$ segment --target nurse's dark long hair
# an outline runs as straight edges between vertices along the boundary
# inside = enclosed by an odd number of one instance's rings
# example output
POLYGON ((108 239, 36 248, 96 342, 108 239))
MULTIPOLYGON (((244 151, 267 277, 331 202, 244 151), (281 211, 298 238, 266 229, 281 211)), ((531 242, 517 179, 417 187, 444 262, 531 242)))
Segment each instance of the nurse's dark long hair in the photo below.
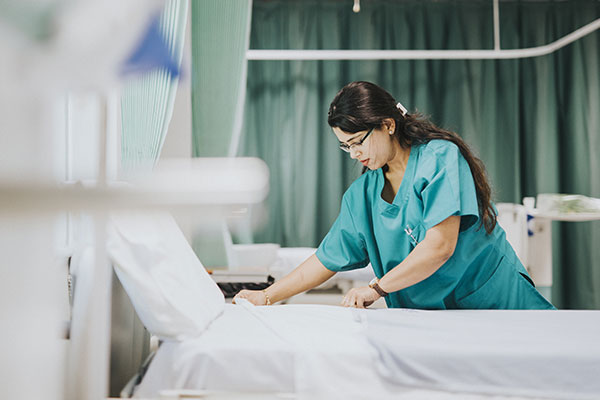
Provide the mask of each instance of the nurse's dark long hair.
POLYGON ((403 116, 401 112, 396 106, 396 101, 389 93, 382 88, 370 82, 359 81, 348 84, 339 91, 330 105, 328 116, 328 123, 332 128, 337 127, 346 132, 353 133, 381 126, 384 119, 391 118, 395 120, 395 129, 394 136, 404 149, 414 144, 422 144, 437 139, 447 140, 457 145, 469 165, 475 183, 480 217, 480 227, 484 225, 487 233, 491 233, 497 222, 497 215, 491 203, 491 189, 487 179, 483 162, 474 155, 462 138, 455 133, 438 127, 422 114, 416 113, 407 113, 403 116))

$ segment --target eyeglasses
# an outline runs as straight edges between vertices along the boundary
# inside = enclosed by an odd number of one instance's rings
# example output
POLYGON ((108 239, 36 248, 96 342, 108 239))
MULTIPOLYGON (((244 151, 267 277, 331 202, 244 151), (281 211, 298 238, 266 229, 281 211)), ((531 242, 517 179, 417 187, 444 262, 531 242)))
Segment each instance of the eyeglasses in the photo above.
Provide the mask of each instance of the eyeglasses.
POLYGON ((374 127, 373 127, 366 133, 360 141, 353 143, 349 145, 345 143, 342 143, 339 145, 340 149, 344 151, 349 153, 353 147, 360 146, 362 146, 365 141, 373 131, 374 127))

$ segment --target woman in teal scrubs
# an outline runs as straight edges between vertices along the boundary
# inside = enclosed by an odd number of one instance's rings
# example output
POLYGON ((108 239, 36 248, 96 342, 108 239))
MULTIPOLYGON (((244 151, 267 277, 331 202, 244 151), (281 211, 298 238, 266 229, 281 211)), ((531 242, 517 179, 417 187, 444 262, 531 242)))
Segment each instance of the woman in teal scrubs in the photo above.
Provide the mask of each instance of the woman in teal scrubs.
POLYGON ((369 82, 353 82, 341 89, 330 105, 328 122, 340 142, 340 147, 364 165, 365 171, 349 188, 343 196, 340 214, 314 255, 285 277, 264 291, 241 291, 235 299, 244 298, 258 305, 268 305, 317 286, 338 272, 366 267, 370 262, 376 277, 368 286, 351 289, 344 297, 342 304, 349 307, 367 307, 379 298, 384 297, 388 307, 428 309, 555 309, 536 289, 528 274, 505 237, 505 233, 496 221, 496 211, 491 201, 491 191, 481 162, 458 135, 440 128, 418 114, 410 114, 383 89, 369 82))

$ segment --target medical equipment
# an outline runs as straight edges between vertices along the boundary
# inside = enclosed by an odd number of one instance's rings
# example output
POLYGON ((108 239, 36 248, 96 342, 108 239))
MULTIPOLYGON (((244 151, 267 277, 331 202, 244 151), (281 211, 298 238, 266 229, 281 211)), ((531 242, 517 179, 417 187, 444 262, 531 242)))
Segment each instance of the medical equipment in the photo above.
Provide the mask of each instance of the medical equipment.
POLYGON ((503 203, 497 203, 498 217, 498 222, 505 231, 508 240, 521 261, 526 267, 538 290, 546 299, 551 300, 551 290, 553 282, 552 235, 552 221, 577 222, 600 220, 600 200, 579 195, 539 194, 536 198, 532 197, 523 198, 523 204, 503 203))
POLYGON ((564 221, 590 221, 600 219, 600 199, 593 198, 581 195, 569 194, 560 194, 542 193, 537 196, 537 216, 549 218, 564 221))

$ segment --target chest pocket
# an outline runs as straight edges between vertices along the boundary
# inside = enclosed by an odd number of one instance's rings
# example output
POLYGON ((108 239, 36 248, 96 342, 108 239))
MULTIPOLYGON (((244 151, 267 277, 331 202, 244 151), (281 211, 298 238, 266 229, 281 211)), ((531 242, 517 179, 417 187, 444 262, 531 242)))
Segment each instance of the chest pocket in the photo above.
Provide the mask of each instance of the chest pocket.
POLYGON ((411 224, 409 221, 404 228, 404 232, 410 244, 411 251, 415 248, 417 244, 421 242, 425 237, 426 231, 422 223, 416 223, 411 224))

